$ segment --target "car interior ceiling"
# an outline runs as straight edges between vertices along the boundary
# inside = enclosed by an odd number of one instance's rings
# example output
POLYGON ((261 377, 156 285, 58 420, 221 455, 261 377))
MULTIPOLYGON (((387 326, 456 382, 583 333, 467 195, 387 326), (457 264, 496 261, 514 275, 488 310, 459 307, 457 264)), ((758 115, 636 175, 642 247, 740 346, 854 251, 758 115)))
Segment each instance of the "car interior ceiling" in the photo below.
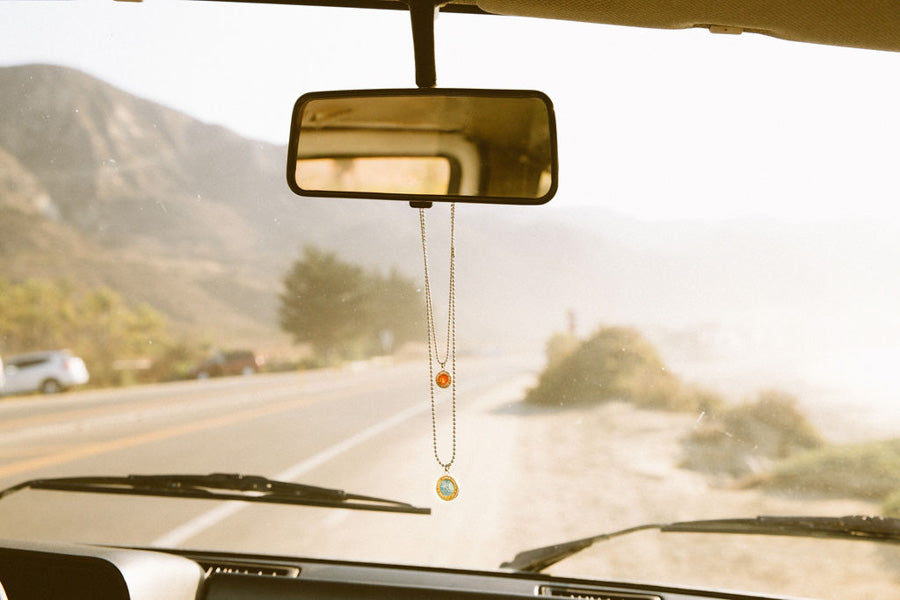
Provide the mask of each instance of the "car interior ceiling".
MULTIPOLYGON (((611 2, 599 0, 454 0, 441 6, 440 11, 545 18, 624 26, 667 29, 705 28, 715 33, 736 34, 744 32, 761 34, 792 41, 894 51, 900 50, 900 12, 892 2, 847 2, 843 0, 808 0, 799 8, 793 0, 777 0, 751 3, 741 0, 687 0, 679 2, 611 2)), ((409 0, 193 0, 299 5, 317 5, 337 7, 408 10, 409 0)))

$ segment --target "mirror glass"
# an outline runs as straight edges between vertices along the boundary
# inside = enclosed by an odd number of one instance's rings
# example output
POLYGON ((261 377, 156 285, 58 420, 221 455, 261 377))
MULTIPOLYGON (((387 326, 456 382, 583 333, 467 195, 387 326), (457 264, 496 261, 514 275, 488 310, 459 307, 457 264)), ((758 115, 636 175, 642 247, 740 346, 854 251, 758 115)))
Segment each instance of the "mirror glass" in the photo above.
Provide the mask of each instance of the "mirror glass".
POLYGON ((522 204, 540 204, 549 200, 556 191, 557 171, 555 121, 551 101, 541 92, 501 90, 374 90, 343 92, 317 92, 304 95, 295 104, 288 156, 287 175, 290 188, 300 195, 434 201, 453 201, 522 204))

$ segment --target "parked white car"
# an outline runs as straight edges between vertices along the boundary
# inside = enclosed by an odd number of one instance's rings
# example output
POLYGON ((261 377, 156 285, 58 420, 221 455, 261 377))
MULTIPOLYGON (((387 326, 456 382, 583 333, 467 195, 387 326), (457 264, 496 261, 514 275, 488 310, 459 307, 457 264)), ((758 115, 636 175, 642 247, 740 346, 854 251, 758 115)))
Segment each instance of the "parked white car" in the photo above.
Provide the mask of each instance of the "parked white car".
POLYGON ((67 350, 56 350, 30 353, 7 357, 3 369, 5 380, 0 388, 0 394, 4 395, 24 393, 39 392, 47 394, 61 392, 74 386, 86 383, 89 379, 89 374, 84 361, 67 350))

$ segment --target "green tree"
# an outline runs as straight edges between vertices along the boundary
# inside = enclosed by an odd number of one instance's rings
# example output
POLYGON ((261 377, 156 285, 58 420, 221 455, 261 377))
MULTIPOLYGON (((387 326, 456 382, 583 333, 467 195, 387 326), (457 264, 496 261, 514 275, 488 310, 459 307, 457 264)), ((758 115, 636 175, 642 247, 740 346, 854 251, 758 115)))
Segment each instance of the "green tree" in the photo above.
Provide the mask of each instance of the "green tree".
POLYGON ((334 254, 307 247, 302 258, 294 263, 284 279, 284 290, 280 296, 279 318, 281 327, 293 337, 297 343, 310 343, 314 350, 327 360, 345 357, 351 352, 353 343, 364 337, 363 332, 368 333, 366 321, 366 276, 362 268, 342 261, 334 254))
POLYGON ((9 353, 58 346, 77 321, 77 309, 73 300, 73 291, 68 283, 28 280, 22 283, 14 283, 8 280, 0 279, 0 352, 9 353))
POLYGON ((400 344, 424 337, 424 309, 423 300, 415 284, 393 269, 388 276, 372 276, 371 291, 369 298, 372 331, 378 339, 376 351, 389 353, 400 344), (384 347, 387 341, 390 347, 384 347))
POLYGON ((294 263, 284 278, 284 289, 280 296, 279 317, 281 327, 292 336, 297 343, 309 343, 320 358, 328 362, 340 359, 369 356, 385 351, 420 334, 422 309, 416 286, 394 270, 387 276, 365 271, 362 267, 342 261, 335 254, 308 247, 301 258, 294 263))
POLYGON ((104 384, 122 384, 125 373, 117 368, 116 362, 124 359, 147 358, 154 360, 164 353, 170 344, 164 317, 148 305, 129 306, 119 294, 107 288, 100 288, 84 294, 76 306, 80 317, 70 331, 70 345, 76 345, 83 358, 91 363, 91 377, 94 382, 104 384))
POLYGON ((153 361, 167 352, 172 341, 163 315, 146 305, 131 306, 117 293, 107 288, 87 289, 65 281, 32 280, 16 283, 0 278, 0 353, 9 354, 46 349, 70 349, 85 360, 91 375, 92 385, 107 385, 123 383, 123 373, 115 368, 116 361, 139 358, 153 361))

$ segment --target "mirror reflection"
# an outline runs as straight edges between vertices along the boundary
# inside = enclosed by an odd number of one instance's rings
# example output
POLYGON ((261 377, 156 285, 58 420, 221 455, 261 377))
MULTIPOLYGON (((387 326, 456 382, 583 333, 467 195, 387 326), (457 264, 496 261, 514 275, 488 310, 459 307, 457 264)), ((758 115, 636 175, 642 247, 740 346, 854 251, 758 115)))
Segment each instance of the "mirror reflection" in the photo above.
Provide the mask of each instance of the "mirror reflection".
POLYGON ((476 90, 379 90, 356 92, 317 92, 300 97, 294 111, 288 161, 288 179, 292 189, 300 195, 440 200, 522 204, 538 204, 548 201, 556 191, 556 146, 553 110, 548 98, 539 92, 476 90))
POLYGON ((296 176, 301 187, 312 190, 330 190, 339 192, 421 194, 446 194, 450 188, 450 171, 449 160, 444 157, 410 156, 388 157, 312 158, 297 160, 296 176))

